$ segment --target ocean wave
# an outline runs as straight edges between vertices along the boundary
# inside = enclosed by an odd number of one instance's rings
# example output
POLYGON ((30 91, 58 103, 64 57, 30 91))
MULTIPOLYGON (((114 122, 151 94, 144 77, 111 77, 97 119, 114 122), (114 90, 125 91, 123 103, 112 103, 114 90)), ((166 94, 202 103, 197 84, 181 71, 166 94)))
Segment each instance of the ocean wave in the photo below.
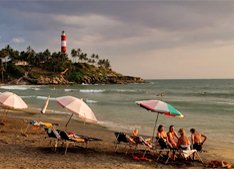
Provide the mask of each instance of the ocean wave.
POLYGON ((0 87, 1 89, 12 90, 26 90, 30 88, 31 87, 21 86, 16 85, 13 85, 9 86, 2 86, 0 87))
POLYGON ((64 89, 65 92, 70 92, 74 91, 74 89, 64 89))
POLYGON ((115 89, 117 90, 112 90, 110 91, 121 93, 139 93, 143 92, 143 91, 131 89, 115 89))
POLYGON ((33 95, 30 95, 28 96, 19 96, 22 98, 27 98, 25 99, 29 98, 33 98, 37 96, 33 95))
MULTIPOLYGON (((49 97, 47 96, 36 96, 36 98, 41 100, 45 100, 49 97)), ((50 97, 50 100, 56 100, 56 98, 50 97)))
POLYGON ((97 103, 99 101, 87 99, 84 101, 87 103, 97 103))
POLYGON ((107 90, 101 89, 80 89, 80 92, 83 93, 102 93, 106 91, 107 90))

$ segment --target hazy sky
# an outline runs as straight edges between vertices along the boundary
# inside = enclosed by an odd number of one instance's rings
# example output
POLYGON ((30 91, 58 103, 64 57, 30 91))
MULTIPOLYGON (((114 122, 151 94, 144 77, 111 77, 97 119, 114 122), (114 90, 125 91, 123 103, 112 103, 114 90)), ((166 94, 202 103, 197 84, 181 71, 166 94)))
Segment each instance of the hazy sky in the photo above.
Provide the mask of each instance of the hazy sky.
POLYGON ((103 1, 95 0, 85 0, 81 1, 71 0, 0 0, 0 50, 9 44, 15 49, 20 50, 25 50, 29 45, 38 52, 43 51, 48 48, 51 52, 60 50, 60 35, 62 30, 65 30, 67 37, 67 46, 69 54, 72 48, 80 48, 88 54, 97 53, 104 59, 109 59, 114 70, 123 74, 128 75, 138 76, 149 79, 205 78, 234 78, 234 1, 176 0, 146 1, 148 0, 107 0, 103 1))

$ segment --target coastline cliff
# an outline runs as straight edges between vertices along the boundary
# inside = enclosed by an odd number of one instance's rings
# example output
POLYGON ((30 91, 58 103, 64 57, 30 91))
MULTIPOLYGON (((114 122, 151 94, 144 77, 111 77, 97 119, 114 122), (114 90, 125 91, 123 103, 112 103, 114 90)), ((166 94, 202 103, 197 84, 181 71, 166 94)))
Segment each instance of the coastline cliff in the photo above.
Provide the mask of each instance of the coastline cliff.
POLYGON ((127 76, 123 75, 112 70, 110 62, 108 59, 102 59, 98 54, 93 54, 89 56, 80 49, 71 49, 71 57, 69 58, 67 53, 57 52, 52 53, 47 49, 42 52, 36 52, 29 46, 26 51, 18 51, 13 49, 8 45, 0 51, 0 80, 2 84, 26 84, 49 85, 80 84, 115 84, 138 83, 142 83, 145 81, 139 77, 127 76))

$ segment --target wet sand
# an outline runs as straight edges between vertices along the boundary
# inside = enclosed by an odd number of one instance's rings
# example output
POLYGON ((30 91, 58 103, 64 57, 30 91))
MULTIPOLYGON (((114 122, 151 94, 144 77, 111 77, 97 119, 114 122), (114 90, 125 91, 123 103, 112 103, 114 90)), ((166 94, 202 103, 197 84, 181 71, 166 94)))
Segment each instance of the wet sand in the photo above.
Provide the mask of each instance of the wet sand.
MULTIPOLYGON (((64 156, 65 148, 59 145, 57 151, 53 151, 49 143, 50 141, 42 128, 34 128, 30 124, 24 136, 20 133, 25 130, 31 120, 35 120, 59 123, 58 129, 63 130, 68 116, 60 115, 51 115, 49 114, 41 116, 34 113, 21 113, 10 113, 7 118, 0 125, 0 168, 23 168, 21 169, 32 168, 84 168, 88 169, 97 168, 116 168, 120 169, 144 168, 148 169, 153 168, 204 168, 200 162, 196 161, 184 161, 186 160, 170 161, 166 166, 162 160, 157 163, 155 159, 157 155, 147 154, 147 161, 137 160, 133 160, 132 153, 125 154, 125 149, 120 147, 119 152, 115 152, 113 143, 115 139, 113 132, 101 126, 97 125, 80 122, 73 120, 69 123, 68 130, 84 135, 86 135, 102 139, 100 142, 90 142, 87 148, 83 145, 69 146, 66 156, 65 154, 64 156)), ((207 153, 201 153, 201 157, 205 162, 211 160, 233 160, 234 156, 234 153, 223 150, 217 150, 207 147, 207 153), (225 152, 227 156, 232 158, 226 159, 225 152), (221 153, 225 156, 220 156, 221 153)))

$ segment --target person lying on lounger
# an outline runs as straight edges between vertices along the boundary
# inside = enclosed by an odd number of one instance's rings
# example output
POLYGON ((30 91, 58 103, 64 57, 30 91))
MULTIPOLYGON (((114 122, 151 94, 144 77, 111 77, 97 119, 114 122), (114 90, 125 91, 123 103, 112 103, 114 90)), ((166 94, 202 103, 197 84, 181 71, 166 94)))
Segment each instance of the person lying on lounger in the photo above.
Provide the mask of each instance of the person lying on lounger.
POLYGON ((202 146, 207 139, 207 138, 204 134, 200 133, 193 128, 190 129, 191 135, 191 140, 193 148, 194 149, 198 150, 196 151, 200 151, 202 150, 202 146))
POLYGON ((138 129, 134 129, 132 133, 132 136, 131 136, 136 143, 142 143, 151 148, 152 147, 147 141, 147 139, 145 139, 141 136, 139 136, 139 132, 138 129))

